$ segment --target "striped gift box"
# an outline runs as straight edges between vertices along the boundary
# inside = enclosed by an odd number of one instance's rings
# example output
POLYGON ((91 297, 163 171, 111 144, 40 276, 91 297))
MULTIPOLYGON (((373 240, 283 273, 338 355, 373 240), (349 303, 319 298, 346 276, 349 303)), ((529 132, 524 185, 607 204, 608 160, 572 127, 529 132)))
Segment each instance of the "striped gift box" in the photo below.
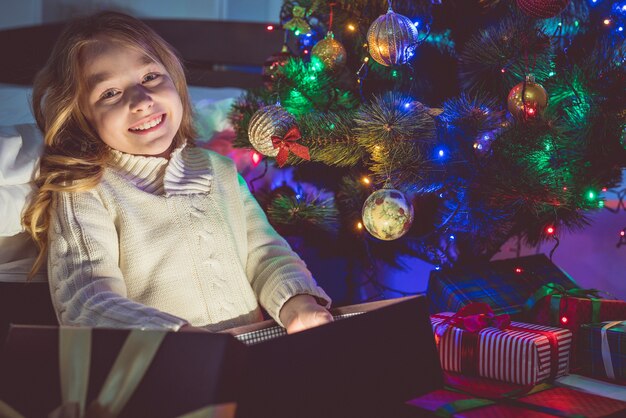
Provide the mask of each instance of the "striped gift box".
POLYGON ((440 336, 438 343, 441 365, 444 370, 490 378, 522 385, 532 385, 567 374, 569 367, 569 360, 572 337, 570 330, 516 322, 511 322, 510 326, 503 330, 488 327, 474 334, 444 323, 453 314, 449 311, 431 316, 432 329, 440 336))

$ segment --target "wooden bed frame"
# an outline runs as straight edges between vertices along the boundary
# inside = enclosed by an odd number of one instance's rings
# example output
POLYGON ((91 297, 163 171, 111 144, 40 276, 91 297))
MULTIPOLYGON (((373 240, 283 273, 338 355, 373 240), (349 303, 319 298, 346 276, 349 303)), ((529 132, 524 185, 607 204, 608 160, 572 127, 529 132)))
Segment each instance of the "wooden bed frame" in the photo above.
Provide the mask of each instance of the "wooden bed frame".
MULTIPOLYGON (((187 70, 188 84, 209 87, 232 87, 246 89, 262 86, 261 67, 267 58, 280 50, 283 39, 283 30, 279 29, 268 31, 265 24, 224 21, 189 20, 147 20, 143 20, 174 47, 182 58, 187 70)), ((0 56, 2 60, 0 67, 0 83, 31 85, 38 70, 43 67, 63 27, 63 23, 56 23, 0 31, 0 56)))

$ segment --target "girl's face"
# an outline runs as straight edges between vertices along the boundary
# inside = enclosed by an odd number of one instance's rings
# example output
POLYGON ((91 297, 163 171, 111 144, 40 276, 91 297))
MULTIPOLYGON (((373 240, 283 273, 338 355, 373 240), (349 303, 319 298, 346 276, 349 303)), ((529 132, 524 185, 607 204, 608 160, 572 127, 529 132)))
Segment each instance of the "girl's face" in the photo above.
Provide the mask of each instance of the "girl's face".
POLYGON ((145 55, 134 49, 105 40, 101 40, 87 46, 82 57, 82 72, 86 87, 80 98, 81 110, 104 143, 119 151, 137 155, 169 157, 174 137, 178 130, 182 119, 182 105, 180 97, 170 76, 161 64, 153 61, 145 55))

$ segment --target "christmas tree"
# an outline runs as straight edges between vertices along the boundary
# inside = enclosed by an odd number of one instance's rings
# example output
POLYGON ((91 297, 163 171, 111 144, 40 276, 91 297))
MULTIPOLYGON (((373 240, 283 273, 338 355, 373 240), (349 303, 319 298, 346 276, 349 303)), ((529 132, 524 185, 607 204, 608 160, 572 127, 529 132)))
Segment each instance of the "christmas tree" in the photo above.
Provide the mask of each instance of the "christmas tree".
POLYGON ((308 245, 324 247, 331 241, 341 254, 369 270, 378 259, 394 265, 400 255, 412 255, 438 266, 461 266, 490 259, 509 238, 519 237, 532 246, 543 240, 557 240, 561 231, 585 228, 589 212, 603 208, 602 188, 617 186, 626 163, 626 45, 623 27, 626 16, 626 3, 601 0, 298 0, 283 3, 280 19, 286 35, 284 48, 268 59, 264 69, 265 88, 248 92, 235 103, 230 117, 236 132, 235 147, 253 147, 267 164, 293 170, 293 181, 272 190, 254 190, 273 225, 284 235, 303 236, 308 245))

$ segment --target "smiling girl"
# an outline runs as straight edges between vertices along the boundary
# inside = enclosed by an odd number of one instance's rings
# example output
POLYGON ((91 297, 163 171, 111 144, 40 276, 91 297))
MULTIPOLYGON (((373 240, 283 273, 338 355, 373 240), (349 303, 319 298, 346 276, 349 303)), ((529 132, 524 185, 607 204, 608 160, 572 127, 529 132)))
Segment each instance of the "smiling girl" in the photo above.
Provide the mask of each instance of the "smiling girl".
POLYGON ((306 266, 270 225, 231 160, 194 146, 195 132, 183 67, 169 45, 143 23, 122 13, 106 12, 70 23, 60 37, 45 68, 37 75, 33 95, 33 109, 39 127, 44 133, 45 147, 36 184, 39 188, 24 216, 24 224, 41 250, 31 273, 36 272, 47 258, 51 296, 60 324, 69 325, 182 330, 199 328, 215 331, 262 320, 261 306, 290 333, 331 321, 329 297, 317 286, 306 266))

